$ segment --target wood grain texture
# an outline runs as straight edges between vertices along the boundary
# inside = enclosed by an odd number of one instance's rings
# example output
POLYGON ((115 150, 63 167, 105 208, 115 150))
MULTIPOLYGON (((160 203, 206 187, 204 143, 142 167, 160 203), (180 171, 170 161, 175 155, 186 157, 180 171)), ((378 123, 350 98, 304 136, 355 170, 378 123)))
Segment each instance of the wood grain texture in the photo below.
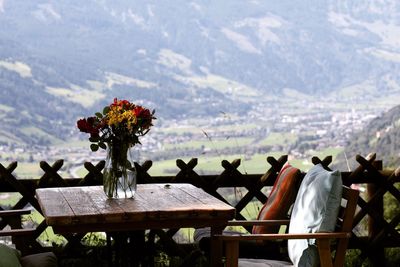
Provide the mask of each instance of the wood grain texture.
POLYGON ((139 184, 136 192, 135 199, 108 199, 104 193, 102 186, 65 187, 42 189, 37 189, 36 195, 45 217, 48 225, 52 226, 56 232, 103 231, 110 231, 158 228, 180 227, 185 226, 217 226, 226 225, 227 221, 234 218, 235 209, 198 188, 190 184, 139 184))
POLYGON ((49 225, 53 225, 54 223, 71 224, 72 220, 75 215, 73 211, 62 194, 61 194, 57 188, 50 188, 48 189, 37 189, 36 192, 37 198, 42 211, 45 215, 46 223, 49 225))

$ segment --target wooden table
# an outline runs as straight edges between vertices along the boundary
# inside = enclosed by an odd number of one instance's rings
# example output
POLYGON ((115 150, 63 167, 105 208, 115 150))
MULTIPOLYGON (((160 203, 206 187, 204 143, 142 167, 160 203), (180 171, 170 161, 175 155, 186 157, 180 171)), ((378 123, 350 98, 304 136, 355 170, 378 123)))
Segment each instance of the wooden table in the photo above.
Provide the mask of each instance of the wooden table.
MULTIPOLYGON (((47 224, 53 227, 54 232, 59 233, 116 232, 150 229, 183 228, 188 227, 211 227, 212 234, 220 233, 230 219, 234 219, 235 209, 198 188, 190 184, 138 184, 135 199, 108 199, 104 193, 102 186, 43 188, 36 190, 36 195, 47 224)), ((222 253, 220 245, 214 238, 211 250, 212 265, 217 266, 222 253)))

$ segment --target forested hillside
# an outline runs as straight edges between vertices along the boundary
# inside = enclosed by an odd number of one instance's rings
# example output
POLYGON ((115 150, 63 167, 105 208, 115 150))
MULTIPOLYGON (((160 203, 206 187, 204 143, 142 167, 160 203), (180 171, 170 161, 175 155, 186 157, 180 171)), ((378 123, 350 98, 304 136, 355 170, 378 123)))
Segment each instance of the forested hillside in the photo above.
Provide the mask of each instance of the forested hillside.
MULTIPOLYGON (((364 156, 370 153, 377 153, 377 158, 383 160, 384 166, 394 167, 398 167, 400 163, 400 105, 399 105, 372 120, 363 130, 355 134, 350 140, 349 144, 345 150, 348 158, 354 158, 358 153, 364 156)), ((341 162, 342 165, 345 162, 341 162)))

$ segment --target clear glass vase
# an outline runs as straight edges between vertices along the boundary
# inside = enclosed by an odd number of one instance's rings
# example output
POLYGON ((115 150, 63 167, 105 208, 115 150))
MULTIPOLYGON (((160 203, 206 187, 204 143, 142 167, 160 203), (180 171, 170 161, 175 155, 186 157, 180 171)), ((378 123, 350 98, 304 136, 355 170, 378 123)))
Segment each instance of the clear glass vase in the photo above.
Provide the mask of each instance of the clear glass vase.
POLYGON ((132 155, 133 146, 119 143, 118 144, 112 143, 107 143, 107 155, 105 165, 103 172, 103 183, 104 191, 108 198, 133 198, 135 194, 137 185, 137 174, 133 164, 132 155))

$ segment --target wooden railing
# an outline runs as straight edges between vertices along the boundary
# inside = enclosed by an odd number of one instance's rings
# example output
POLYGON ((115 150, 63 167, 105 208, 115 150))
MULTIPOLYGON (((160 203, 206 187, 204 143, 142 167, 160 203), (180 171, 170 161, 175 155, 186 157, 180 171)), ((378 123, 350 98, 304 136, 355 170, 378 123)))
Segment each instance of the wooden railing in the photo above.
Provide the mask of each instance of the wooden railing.
MULTIPOLYGON (((350 249, 360 249, 359 264, 369 258, 375 266, 380 266, 384 259, 384 249, 391 247, 400 247, 400 214, 395 214, 390 218, 384 218, 384 206, 383 195, 390 194, 400 203, 400 191, 395 187, 395 183, 399 182, 400 176, 400 169, 394 170, 382 170, 382 164, 374 154, 366 157, 357 156, 358 167, 351 171, 341 172, 344 185, 355 186, 366 183, 367 193, 360 196, 353 226, 353 233, 350 244, 350 249), (363 233, 359 231, 364 221, 368 222, 363 233)), ((223 201, 232 205, 236 208, 236 219, 245 219, 243 212, 246 206, 256 198, 262 205, 267 199, 264 188, 272 186, 280 169, 287 161, 287 156, 285 155, 277 159, 273 157, 266 157, 270 166, 264 174, 243 174, 238 169, 241 163, 240 159, 229 162, 223 159, 221 163, 224 170, 219 174, 213 175, 200 175, 196 173, 197 159, 193 158, 187 162, 179 159, 175 163, 180 170, 175 176, 152 176, 148 173, 152 165, 152 161, 146 161, 142 165, 135 163, 138 174, 138 183, 190 183, 203 189, 210 194, 223 201), (230 203, 225 196, 218 192, 218 188, 246 188, 243 196, 234 203, 230 203)), ((44 173, 41 177, 34 179, 17 179, 13 173, 18 166, 17 162, 12 162, 6 167, 0 164, 0 192, 19 192, 22 197, 11 209, 19 209, 30 205, 41 213, 39 205, 35 197, 36 188, 54 187, 98 185, 102 183, 102 170, 104 166, 104 160, 94 164, 87 162, 83 165, 89 173, 83 178, 63 178, 57 173, 63 165, 63 160, 58 160, 51 165, 44 161, 40 162, 40 166, 44 173)), ((166 243, 176 243, 172 238, 180 229, 170 229, 165 231, 155 230, 150 232, 150 236, 157 236, 166 243)), ((32 248, 40 248, 41 244, 35 240, 48 227, 43 220, 36 228, 32 241, 32 248)), ((313 164, 321 163, 328 169, 333 157, 327 157, 321 160, 317 157, 312 157, 313 164)), ((84 235, 64 236, 72 244, 79 242, 84 235)), ((8 225, 7 220, 2 218, 0 222, 0 230, 8 225)))

